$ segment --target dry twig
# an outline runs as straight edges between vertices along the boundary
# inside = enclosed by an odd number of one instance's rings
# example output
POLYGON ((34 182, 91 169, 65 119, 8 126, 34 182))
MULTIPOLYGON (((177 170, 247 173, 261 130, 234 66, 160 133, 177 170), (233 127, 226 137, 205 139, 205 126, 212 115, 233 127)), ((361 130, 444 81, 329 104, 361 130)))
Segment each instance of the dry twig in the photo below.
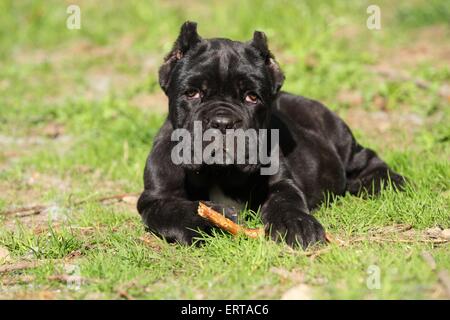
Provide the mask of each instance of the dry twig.
POLYGON ((226 231, 234 235, 243 233, 250 238, 257 238, 262 235, 264 235, 264 229, 262 228, 254 229, 246 228, 235 223, 229 219, 212 209, 205 205, 204 203, 200 202, 198 209, 198 214, 202 217, 208 220, 215 225, 221 229, 226 231))
POLYGON ((1 279, 1 283, 6 286, 11 286, 21 284, 25 284, 32 283, 35 279, 35 277, 30 275, 22 275, 18 276, 15 276, 7 278, 3 278, 1 279))
POLYGON ((36 268, 37 267, 43 263, 40 261, 23 261, 12 264, 9 264, 0 266, 0 274, 2 273, 6 273, 10 272, 23 270, 36 268))
MULTIPOLYGON (((0 212, 0 214, 5 216, 14 214, 19 217, 22 217, 39 214, 51 207, 50 205, 37 205, 35 206, 31 206, 11 209, 6 211, 0 212)), ((134 193, 124 193, 126 194, 121 194, 103 197, 93 200, 95 202, 103 203, 109 201, 116 201, 120 202, 129 197, 135 197, 140 194, 134 193)), ((72 206, 78 206, 86 203, 92 200, 82 200, 73 203, 72 206)))
POLYGON ((424 251, 421 255, 430 268, 431 270, 435 272, 437 276, 439 281, 444 289, 447 296, 448 297, 450 298, 450 276, 447 270, 442 270, 436 273, 437 269, 437 265, 435 260, 431 253, 424 251))

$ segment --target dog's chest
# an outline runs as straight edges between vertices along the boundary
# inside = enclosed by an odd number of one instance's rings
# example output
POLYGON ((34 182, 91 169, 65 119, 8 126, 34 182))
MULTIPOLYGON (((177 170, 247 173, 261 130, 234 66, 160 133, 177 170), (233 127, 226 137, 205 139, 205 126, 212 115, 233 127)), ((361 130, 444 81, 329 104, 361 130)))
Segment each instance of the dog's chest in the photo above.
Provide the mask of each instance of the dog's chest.
POLYGON ((218 186, 217 185, 213 185, 213 186, 209 188, 209 200, 215 203, 220 204, 226 207, 234 207, 237 211, 244 209, 244 203, 240 201, 238 201, 225 194, 222 189, 218 186))

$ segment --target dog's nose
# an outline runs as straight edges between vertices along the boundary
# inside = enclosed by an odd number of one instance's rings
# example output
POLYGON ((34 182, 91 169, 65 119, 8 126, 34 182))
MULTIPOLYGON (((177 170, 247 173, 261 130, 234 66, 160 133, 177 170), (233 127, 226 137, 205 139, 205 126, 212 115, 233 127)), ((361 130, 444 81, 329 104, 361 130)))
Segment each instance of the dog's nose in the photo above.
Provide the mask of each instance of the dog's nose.
POLYGON ((242 121, 231 115, 227 115, 219 114, 211 118, 210 123, 210 127, 215 129, 219 129, 221 132, 225 134, 227 129, 237 129, 238 124, 242 121))

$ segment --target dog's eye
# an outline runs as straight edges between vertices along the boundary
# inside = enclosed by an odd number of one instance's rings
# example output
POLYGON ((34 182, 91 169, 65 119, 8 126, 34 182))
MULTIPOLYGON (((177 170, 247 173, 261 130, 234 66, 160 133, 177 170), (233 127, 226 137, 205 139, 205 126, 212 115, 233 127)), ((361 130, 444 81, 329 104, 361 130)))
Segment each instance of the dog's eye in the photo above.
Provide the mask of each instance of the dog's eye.
POLYGON ((252 104, 256 104, 258 101, 258 96, 256 94, 250 93, 245 96, 245 102, 252 104))
POLYGON ((188 99, 199 99, 201 96, 201 94, 199 90, 195 89, 190 89, 186 91, 185 94, 188 99))

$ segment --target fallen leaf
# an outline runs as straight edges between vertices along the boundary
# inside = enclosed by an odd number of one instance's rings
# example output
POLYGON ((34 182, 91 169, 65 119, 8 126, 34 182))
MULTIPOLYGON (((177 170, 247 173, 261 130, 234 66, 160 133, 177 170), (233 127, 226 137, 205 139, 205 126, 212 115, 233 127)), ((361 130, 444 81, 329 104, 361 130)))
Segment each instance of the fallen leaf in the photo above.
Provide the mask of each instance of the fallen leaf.
POLYGON ((157 252, 159 252, 163 249, 162 248, 160 244, 154 236, 147 234, 146 234, 138 239, 144 243, 144 244, 157 252))
POLYGON ((75 250, 71 252, 64 258, 68 260, 80 257, 81 255, 82 257, 82 253, 81 250, 75 250))
POLYGON ((138 199, 138 197, 136 196, 126 196, 121 199, 121 200, 126 203, 135 205, 137 203, 138 199))
POLYGON ((306 56, 304 60, 305 65, 308 70, 312 70, 316 68, 320 63, 318 55, 314 53, 311 53, 306 56))
POLYGON ((106 299, 104 294, 99 292, 90 292, 89 294, 88 292, 84 298, 86 300, 104 300, 106 299))
POLYGON ((48 123, 43 129, 43 134, 48 137, 54 139, 58 138, 58 137, 64 133, 64 127, 62 124, 58 123, 48 123))
POLYGON ((358 107, 362 105, 364 101, 363 97, 359 92, 347 90, 343 90, 338 93, 337 97, 337 101, 342 104, 345 105, 352 107, 358 107))
POLYGON ((443 231, 442 229, 440 236, 445 239, 450 240, 450 229, 444 229, 443 231))
POLYGON ((434 238, 438 238, 440 237, 442 233, 442 229, 438 227, 434 227, 427 229, 424 233, 430 237, 434 238))
POLYGON ((305 284, 300 284, 288 290, 282 295, 281 300, 312 300, 313 298, 313 293, 311 287, 305 284))
POLYGON ((40 291, 42 292, 38 292, 37 297, 42 300, 51 300, 55 299, 56 295, 54 292, 48 291, 40 291))
POLYGON ((282 268, 272 267, 269 271, 277 275, 284 279, 288 279, 296 282, 300 282, 303 281, 304 277, 303 273, 299 272, 294 270, 290 271, 286 269, 282 268))
POLYGON ((387 98, 384 98, 386 97, 379 95, 375 95, 373 99, 373 103, 377 109, 379 109, 385 111, 387 110, 387 106, 388 102, 387 98))
POLYGON ((3 263, 10 262, 11 260, 10 254, 9 250, 3 247, 0 247, 0 264, 5 264, 3 263))

